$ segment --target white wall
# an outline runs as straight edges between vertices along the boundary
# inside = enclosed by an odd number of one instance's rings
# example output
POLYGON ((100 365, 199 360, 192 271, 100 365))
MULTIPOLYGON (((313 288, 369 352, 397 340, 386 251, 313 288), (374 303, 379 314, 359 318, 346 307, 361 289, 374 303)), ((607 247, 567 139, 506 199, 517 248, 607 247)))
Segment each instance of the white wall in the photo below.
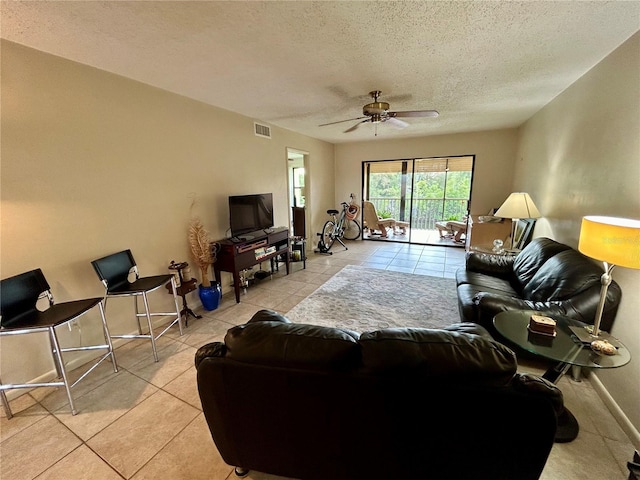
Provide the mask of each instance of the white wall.
MULTIPOLYGON (((253 135, 253 119, 210 106, 124 78, 2 40, 1 197, 1 274, 4 278, 39 267, 44 272, 58 301, 90 296, 102 296, 104 291, 89 261, 130 247, 143 275, 166 273, 170 260, 191 261, 187 241, 187 229, 192 202, 213 240, 225 237, 229 225, 227 195, 273 191, 276 226, 289 224, 287 181, 287 147, 309 152, 310 172, 319 185, 309 188, 310 204, 324 206, 333 202, 334 145, 274 127, 271 141, 253 135)), ((1 345, 2 379, 5 383, 33 379, 52 369, 49 357, 38 354, 47 348, 42 339, 4 338, 1 345)), ((114 334, 133 331, 130 301, 109 301, 109 324, 114 334)), ((94 337, 100 333, 87 322, 82 338, 94 337)), ((168 305, 172 297, 159 291, 155 301, 168 305)), ((311 221, 322 225, 324 214, 315 220, 311 211, 311 221)), ((228 277, 223 280, 223 290, 230 291, 228 277)))
MULTIPOLYGON (((581 217, 590 214, 616 216, 640 219, 640 33, 637 33, 534 116, 521 128, 514 183, 515 189, 529 191, 544 217, 536 225, 535 236, 547 236, 577 248, 581 217)), ((613 278, 621 285, 623 297, 612 332, 630 349, 632 357, 631 363, 621 368, 597 372, 598 377, 635 427, 640 431, 640 270, 614 269, 613 278)), ((636 439, 636 447, 640 449, 640 441, 636 439)))

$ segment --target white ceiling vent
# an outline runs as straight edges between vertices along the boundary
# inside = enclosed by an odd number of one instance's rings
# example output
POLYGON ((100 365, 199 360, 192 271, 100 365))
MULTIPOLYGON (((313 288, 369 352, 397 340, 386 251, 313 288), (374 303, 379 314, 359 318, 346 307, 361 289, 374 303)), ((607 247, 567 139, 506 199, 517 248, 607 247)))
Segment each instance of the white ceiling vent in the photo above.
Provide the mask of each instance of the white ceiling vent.
POLYGON ((255 135, 261 137, 271 139, 271 131, 269 126, 261 124, 254 122, 254 131, 255 135))

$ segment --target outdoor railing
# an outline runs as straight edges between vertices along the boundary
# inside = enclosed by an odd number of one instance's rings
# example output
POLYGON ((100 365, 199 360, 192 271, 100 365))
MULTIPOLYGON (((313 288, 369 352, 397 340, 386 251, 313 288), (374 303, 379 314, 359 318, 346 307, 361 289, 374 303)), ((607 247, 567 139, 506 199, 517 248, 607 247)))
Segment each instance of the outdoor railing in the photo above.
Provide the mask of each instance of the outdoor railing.
POLYGON ((462 220, 467 213, 468 198, 445 199, 414 198, 412 206, 414 208, 410 216, 409 213, 409 201, 407 204, 404 216, 400 214, 400 198, 391 198, 373 197, 369 200, 375 205, 378 215, 385 217, 390 217, 398 220, 411 221, 411 229, 435 229, 435 222, 450 220, 462 220))

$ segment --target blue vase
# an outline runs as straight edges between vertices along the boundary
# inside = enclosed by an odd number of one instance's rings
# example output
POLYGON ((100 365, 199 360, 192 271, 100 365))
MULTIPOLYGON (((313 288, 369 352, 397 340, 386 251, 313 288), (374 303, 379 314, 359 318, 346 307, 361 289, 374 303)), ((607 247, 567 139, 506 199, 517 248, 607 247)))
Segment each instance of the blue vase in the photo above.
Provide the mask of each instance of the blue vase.
POLYGON ((219 305, 222 296, 221 291, 220 285, 217 283, 215 283, 210 286, 206 287, 202 285, 199 285, 199 295, 201 302, 203 306, 206 310, 211 311, 217 309, 219 305))

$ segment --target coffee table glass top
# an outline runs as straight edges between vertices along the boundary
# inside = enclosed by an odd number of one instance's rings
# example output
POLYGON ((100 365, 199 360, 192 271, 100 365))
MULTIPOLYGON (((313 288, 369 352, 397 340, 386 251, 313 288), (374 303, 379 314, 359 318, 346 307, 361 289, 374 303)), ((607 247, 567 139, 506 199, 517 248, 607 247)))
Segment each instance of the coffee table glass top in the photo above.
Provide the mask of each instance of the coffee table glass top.
POLYGON ((556 321, 556 337, 551 337, 529 332, 528 327, 530 316, 541 312, 513 310, 500 313, 494 317, 494 325, 499 333, 509 340, 525 350, 548 359, 573 365, 592 368, 614 368, 623 366, 629 363, 631 357, 627 348, 615 338, 609 340, 618 347, 616 355, 605 355, 592 350, 590 345, 581 343, 569 329, 572 325, 582 327, 586 324, 570 318, 556 315, 548 315, 556 321))

